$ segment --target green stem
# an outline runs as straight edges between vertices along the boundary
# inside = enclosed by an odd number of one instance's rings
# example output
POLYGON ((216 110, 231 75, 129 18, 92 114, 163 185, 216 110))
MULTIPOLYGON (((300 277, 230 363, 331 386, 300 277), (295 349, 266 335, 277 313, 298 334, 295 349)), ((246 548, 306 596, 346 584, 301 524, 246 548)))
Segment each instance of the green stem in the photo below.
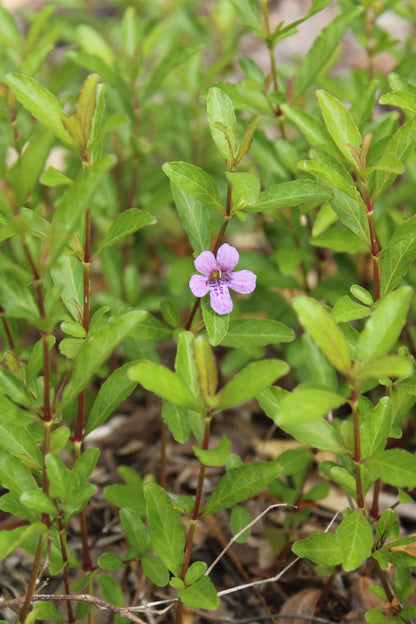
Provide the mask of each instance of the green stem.
POLYGON ((43 551, 47 537, 47 533, 43 533, 40 537, 30 578, 28 588, 26 593, 25 600, 19 613, 16 622, 20 624, 24 624, 30 607, 31 601, 35 588, 40 566, 43 551))
MULTIPOLYGON (((46 469, 45 459, 50 450, 50 437, 53 418, 50 402, 50 355, 48 333, 42 332, 43 348, 44 391, 43 400, 43 414, 44 436, 42 446, 43 465, 42 484, 43 492, 49 496, 49 481, 46 469)), ((46 531, 40 536, 34 562, 24 603, 21 609, 18 617, 18 621, 24 624, 31 602, 39 572, 42 555, 47 535, 46 531)), ((39 314, 42 320, 46 321, 43 287, 43 280, 34 261, 29 248, 23 237, 22 245, 33 274, 35 287, 37 296, 37 302, 39 314)), ((46 513, 41 517, 44 524, 49 526, 50 522, 49 517, 46 513)))
MULTIPOLYGON (((63 570, 64 582, 65 594, 70 594, 70 588, 68 568, 68 561, 66 545, 65 538, 65 527, 61 517, 58 515, 58 523, 60 546, 61 552, 64 565, 63 570)), ((66 601, 67 616, 67 620, 68 624, 72 624, 75 620, 73 615, 71 601, 66 601)))
POLYGON ((356 479, 357 502, 359 509, 364 509, 364 498, 362 485, 361 466, 361 456, 360 433, 360 428, 358 406, 358 391, 353 388, 351 401, 353 416, 354 440, 354 456, 356 479))
POLYGON ((15 343, 13 337, 11 333, 10 327, 5 314, 5 310, 0 305, 0 314, 2 321, 3 326, 6 334, 10 349, 13 351, 15 347, 15 343))
MULTIPOLYGON (((190 520, 190 524, 186 542, 184 560, 181 573, 181 579, 184 580, 189 565, 195 529, 198 522, 203 491, 203 487, 205 475, 205 465, 201 463, 200 468, 196 493, 194 505, 190 520)), ((205 419, 204 433, 202 447, 203 450, 208 450, 210 429, 212 417, 211 413, 208 413, 205 419)), ((179 598, 177 608, 176 624, 182 624, 183 604, 179 598)))

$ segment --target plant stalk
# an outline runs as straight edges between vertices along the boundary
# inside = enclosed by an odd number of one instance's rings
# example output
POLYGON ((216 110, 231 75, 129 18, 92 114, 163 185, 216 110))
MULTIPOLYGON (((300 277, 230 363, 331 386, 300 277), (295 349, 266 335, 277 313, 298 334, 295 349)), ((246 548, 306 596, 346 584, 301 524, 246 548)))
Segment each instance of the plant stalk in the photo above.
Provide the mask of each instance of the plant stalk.
POLYGON ((16 620, 16 624, 24 624, 29 610, 33 594, 34 594, 37 579, 40 567, 41 559, 47 536, 44 532, 40 537, 37 549, 29 583, 24 602, 16 620))
MULTIPOLYGON (((184 580, 189 565, 195 529, 199 518, 201 501, 203 492, 203 488, 206 466, 201 462, 194 505, 190 520, 190 524, 186 542, 184 560, 181 573, 181 579, 184 580)), ((202 447, 203 450, 208 450, 210 428, 212 417, 212 415, 209 411, 205 419, 205 423, 202 447)), ((177 607, 176 624, 182 624, 183 604, 179 598, 177 607)))
POLYGON ((356 484, 357 502, 359 509, 364 509, 364 498, 362 485, 361 466, 361 456, 360 433, 360 426, 358 408, 358 391, 353 388, 351 401, 353 416, 354 438, 354 456, 356 479, 356 484))

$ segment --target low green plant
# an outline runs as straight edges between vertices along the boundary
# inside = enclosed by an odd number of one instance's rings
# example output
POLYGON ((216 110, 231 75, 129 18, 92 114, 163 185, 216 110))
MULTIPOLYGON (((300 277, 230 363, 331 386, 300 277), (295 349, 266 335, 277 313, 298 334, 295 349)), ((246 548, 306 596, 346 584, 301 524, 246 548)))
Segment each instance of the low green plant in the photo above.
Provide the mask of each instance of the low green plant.
POLYGON ((0 332, 5 345, 0 377, 0 508, 15 524, 0 533, 1 559, 22 547, 34 560, 25 595, 3 603, 16 609, 16 622, 94 620, 94 606, 112 611, 115 621, 143 622, 139 612, 159 608, 181 624, 185 608, 216 610, 223 595, 279 579, 293 562, 291 551, 310 560, 328 581, 369 564, 379 582, 372 590, 386 605, 366 612, 367 622, 410 622, 416 609, 406 601, 413 591, 414 536, 402 535, 397 505, 411 503, 416 486, 416 457, 403 431, 411 431, 416 397, 414 306, 416 231, 414 208, 416 113, 415 49, 412 35, 396 42, 382 26, 382 18, 394 15, 414 29, 416 7, 403 1, 312 0, 309 11, 295 21, 274 26, 268 0, 219 0, 205 6, 201 1, 116 3, 101 17, 97 5, 64 2, 21 14, 26 28, 21 30, 10 13, 0 6, 0 241, 0 332), (85 447, 85 439, 105 422, 129 395, 142 402, 151 392, 161 399, 160 474, 139 474, 127 465, 117 468, 123 483, 108 485, 103 492, 129 542, 126 553, 105 552, 97 559, 91 546, 88 513, 98 490, 91 480, 100 450, 85 447), (265 526, 264 533, 284 563, 275 576, 218 592, 210 575, 214 563, 194 558, 194 536, 198 522, 229 509, 231 541, 246 539, 254 522, 242 503, 265 491, 274 504, 287 506, 283 530, 265 526), (246 462, 234 452, 226 435, 212 448, 210 431, 217 414, 254 399, 265 416, 300 445, 269 461, 246 462), (167 470, 167 443, 184 444, 191 435, 199 472, 194 496, 172 497, 167 470), (301 540, 287 538, 308 519, 312 502, 326 498, 330 482, 346 492, 342 518, 301 540), (314 40, 304 58, 279 63, 280 42, 295 35, 299 26, 329 8, 333 17, 314 40), (133 564, 152 587, 171 587, 172 600, 154 602, 151 588, 143 605, 125 603, 125 590, 112 572, 133 564), (362 47, 367 66, 343 69, 342 80, 336 74, 340 46, 348 29, 362 47), (240 71, 233 64, 246 31, 265 51, 267 70, 248 56, 239 57, 240 71), (62 575, 65 594, 40 594, 37 587, 45 576, 62 575), (332 454, 318 466, 328 480, 310 488, 307 479, 319 450, 332 454), (224 470, 209 496, 204 491, 208 466, 224 470), (379 53, 390 54, 395 70, 385 76, 376 67, 379 53), (82 547, 78 554, 67 536, 78 518, 82 547), (384 487, 395 494, 391 507, 383 510, 379 498, 384 487))

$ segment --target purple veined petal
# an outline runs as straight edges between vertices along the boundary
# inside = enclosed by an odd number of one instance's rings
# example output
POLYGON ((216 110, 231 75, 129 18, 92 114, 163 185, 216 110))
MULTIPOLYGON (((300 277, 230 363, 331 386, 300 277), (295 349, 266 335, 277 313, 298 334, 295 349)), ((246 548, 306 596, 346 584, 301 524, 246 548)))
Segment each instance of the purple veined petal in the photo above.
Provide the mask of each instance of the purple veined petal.
POLYGON ((228 286, 221 279, 211 280, 209 287, 210 291, 210 303, 212 308, 217 314, 222 315, 228 314, 232 311, 233 307, 233 303, 231 297, 229 293, 228 286))
POLYGON ((202 297, 207 294, 210 288, 208 280, 205 276, 199 275, 193 275, 190 280, 189 285, 193 295, 197 297, 202 297))
POLYGON ((217 263, 214 254, 210 251, 203 251, 195 258, 194 263, 196 270, 208 277, 210 276, 212 272, 217 270, 217 263))
POLYGON ((248 270, 241 270, 232 273, 228 282, 227 286, 233 290, 239 293, 246 294, 251 293, 255 289, 256 283, 256 275, 252 271, 248 270))
POLYGON ((237 250, 226 242, 218 249, 217 256, 217 263, 219 268, 223 271, 227 273, 231 273, 237 264, 239 260, 239 254, 237 250))

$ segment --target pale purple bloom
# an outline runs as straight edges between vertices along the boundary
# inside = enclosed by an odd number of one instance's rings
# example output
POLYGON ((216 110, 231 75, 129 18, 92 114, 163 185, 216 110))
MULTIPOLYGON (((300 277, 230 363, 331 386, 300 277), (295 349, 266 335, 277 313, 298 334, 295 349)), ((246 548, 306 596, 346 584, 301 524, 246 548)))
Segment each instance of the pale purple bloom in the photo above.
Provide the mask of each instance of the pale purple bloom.
POLYGON ((202 297, 209 292, 210 294, 210 303, 213 310, 220 315, 228 314, 232 311, 233 303, 229 292, 229 288, 239 293, 247 294, 254 291, 256 284, 256 276, 252 271, 248 270, 233 271, 239 260, 239 255, 237 250, 225 242, 218 250, 216 258, 211 251, 202 251, 194 261, 195 269, 204 275, 193 275, 190 280, 189 285, 192 292, 196 297, 202 297))

